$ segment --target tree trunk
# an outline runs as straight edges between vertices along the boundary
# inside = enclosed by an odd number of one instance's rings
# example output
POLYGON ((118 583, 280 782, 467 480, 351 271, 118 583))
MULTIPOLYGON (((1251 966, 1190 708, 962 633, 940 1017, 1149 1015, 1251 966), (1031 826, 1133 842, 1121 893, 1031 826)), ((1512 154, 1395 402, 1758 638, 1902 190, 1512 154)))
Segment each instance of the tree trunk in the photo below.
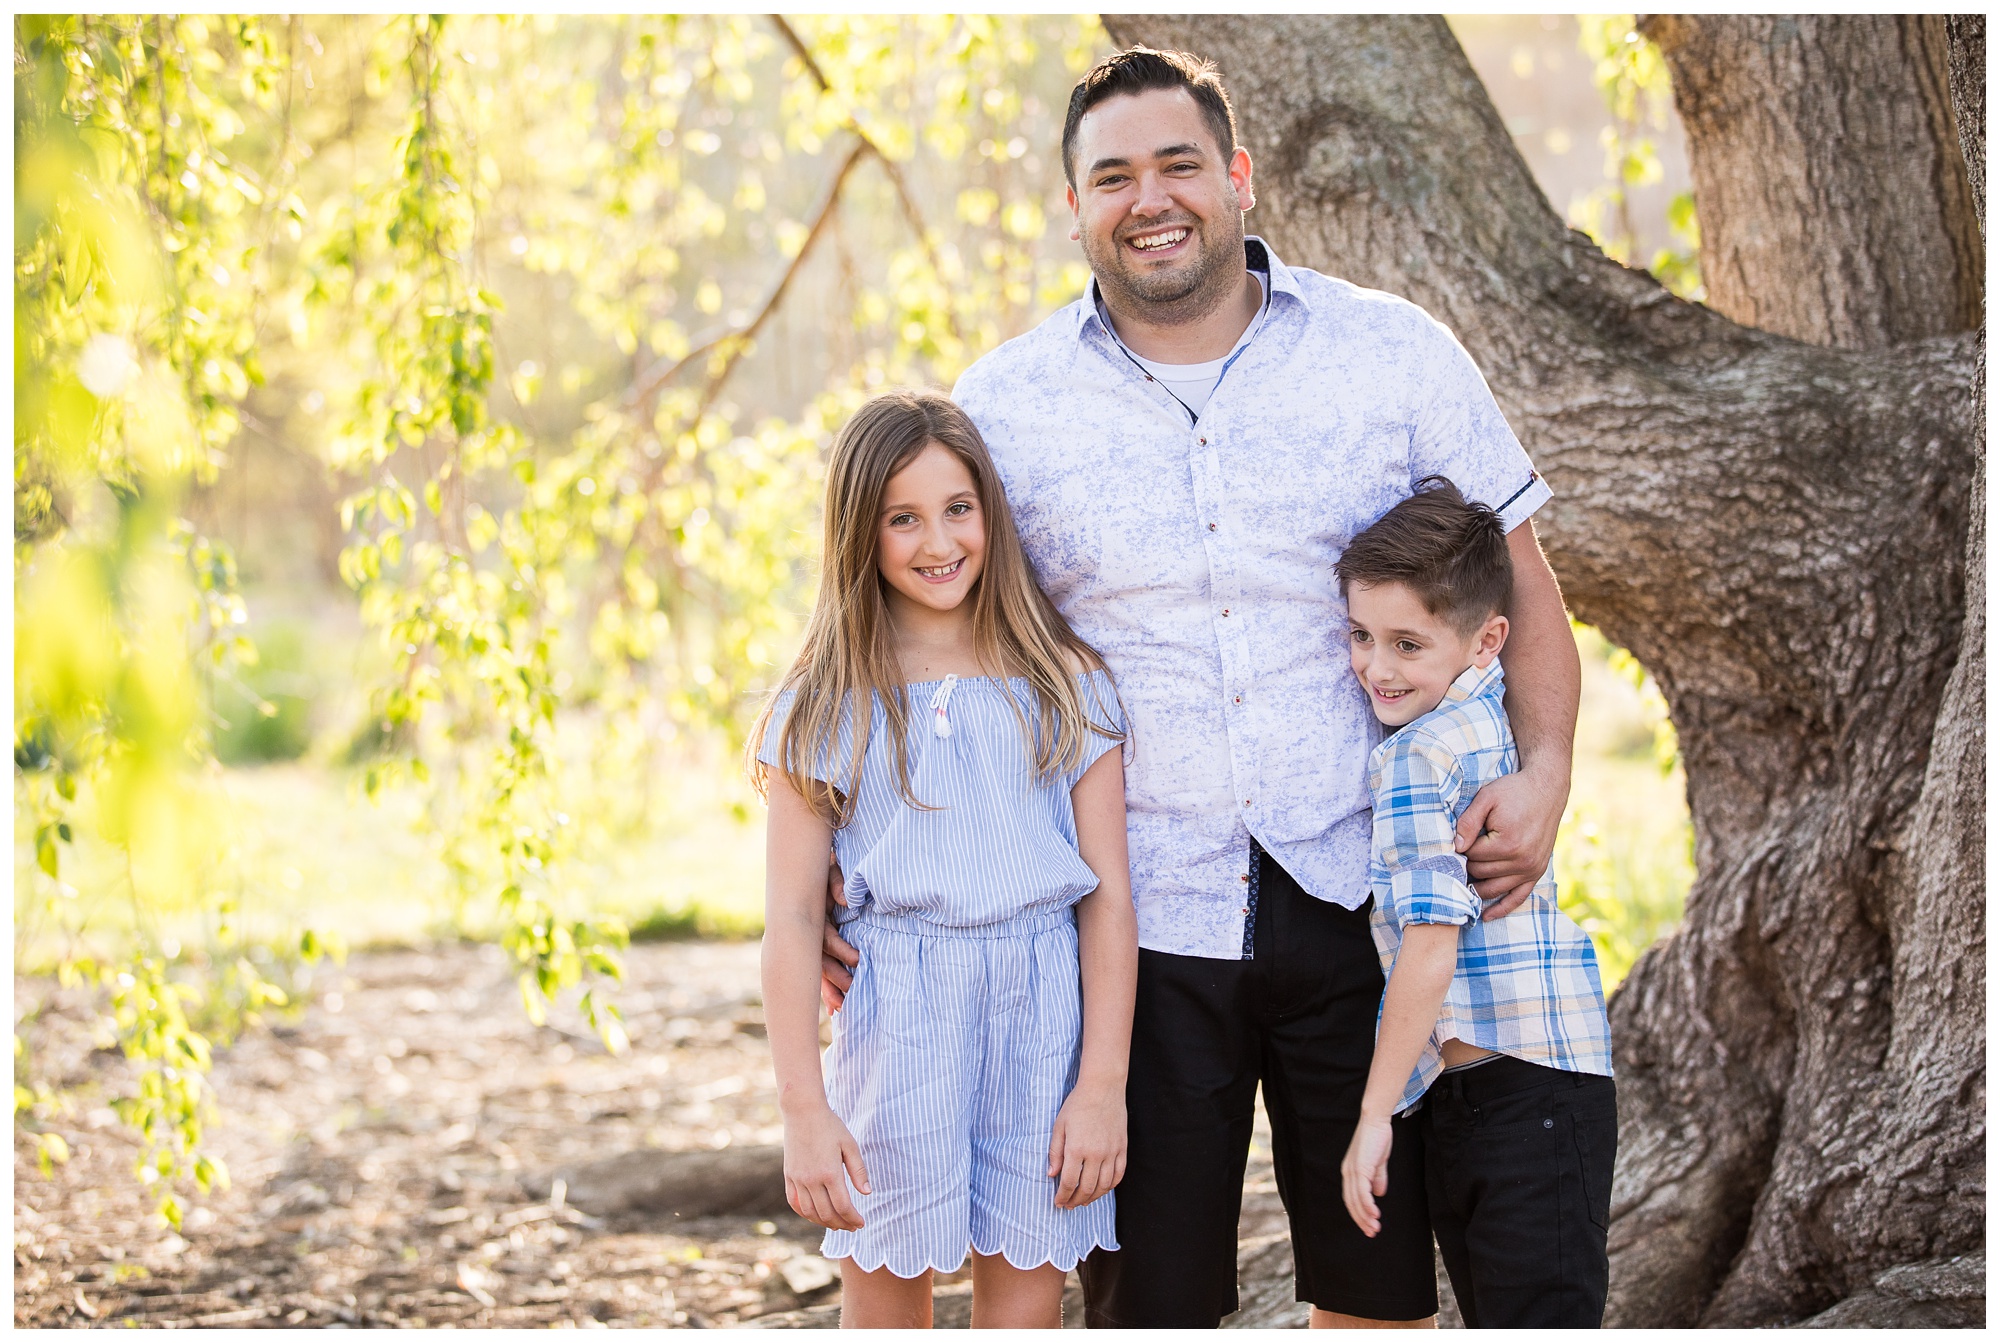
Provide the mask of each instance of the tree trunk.
MULTIPOLYGON (((1964 182, 1884 199, 1935 221, 1926 250, 1893 267, 1834 265, 1824 286, 1871 274, 1869 293, 1825 312, 1867 312, 1897 335, 1836 349, 1741 325, 1611 261, 1553 215, 1444 22, 1431 18, 1106 16, 1115 40, 1191 50, 1220 64, 1256 167, 1256 226, 1287 260, 1410 297, 1455 329, 1557 494, 1536 521, 1572 608, 1638 655, 1660 681, 1681 738, 1699 870, 1680 932, 1646 953, 1611 1005, 1622 1114, 1609 1323, 1627 1326, 1796 1321, 1871 1287, 1883 1270, 1978 1247, 1983 1241, 1983 896, 1977 631, 1964 628, 1969 554, 1977 575, 1984 535, 1967 529, 1981 439, 1969 386, 1981 365, 1973 304, 1914 340, 1900 336, 1916 277, 1961 279, 1964 182)), ((1807 173, 1774 162, 1771 174, 1796 183, 1792 213, 1845 213, 1815 247, 1838 261, 1853 238, 1905 237, 1807 173)), ((1742 131, 1774 155, 1807 142, 1795 125, 1796 89, 1737 102, 1742 131)), ((1704 236, 1729 235, 1727 196, 1702 203, 1704 236)), ((1699 183, 1716 140, 1690 138, 1699 183)))
POLYGON ((1687 133, 1702 235, 1701 264, 1708 306, 1741 323, 1816 344, 1866 349, 1978 327, 1983 289, 1982 248, 1956 132, 1948 83, 1944 18, 1935 15, 1817 16, 1655 16, 1642 25, 1670 61, 1677 106, 1687 133))

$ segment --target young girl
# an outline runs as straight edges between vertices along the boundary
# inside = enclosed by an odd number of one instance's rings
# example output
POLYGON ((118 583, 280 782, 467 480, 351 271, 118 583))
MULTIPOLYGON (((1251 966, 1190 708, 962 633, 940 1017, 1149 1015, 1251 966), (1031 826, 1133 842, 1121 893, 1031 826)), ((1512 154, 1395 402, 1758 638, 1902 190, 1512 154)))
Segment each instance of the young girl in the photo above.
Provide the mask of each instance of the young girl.
POLYGON ((822 585, 802 650, 756 730, 756 774, 770 802, 763 994, 784 1122, 787 1197, 798 1214, 828 1228, 822 1253, 841 1262, 844 1327, 929 1327, 932 1273, 955 1270, 973 1253, 974 1327, 1059 1327, 1065 1273, 1095 1248, 1116 1249, 1111 1190, 1124 1173, 1124 1094, 1137 956, 1127 863, 1121 751, 1124 721, 1108 674, 1036 586, 986 447, 966 415, 938 393, 893 393, 868 402, 838 436, 828 468, 822 585), (822 934, 831 849, 846 877, 842 934, 862 956, 821 1069, 817 1038, 822 934))

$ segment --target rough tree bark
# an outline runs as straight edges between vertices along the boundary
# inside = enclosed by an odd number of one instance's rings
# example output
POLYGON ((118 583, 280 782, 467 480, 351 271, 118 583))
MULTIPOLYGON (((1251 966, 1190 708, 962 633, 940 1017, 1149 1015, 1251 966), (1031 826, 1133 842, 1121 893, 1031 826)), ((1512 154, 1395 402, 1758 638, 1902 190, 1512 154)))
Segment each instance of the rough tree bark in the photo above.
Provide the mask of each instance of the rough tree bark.
MULTIPOLYGON (((1778 161, 1789 204, 1697 196, 1705 237, 1777 228, 1819 268, 1766 281, 1747 247, 1740 262, 1751 296, 1865 288, 1821 301, 1809 344, 1679 300, 1564 227, 1544 199, 1444 22, 1429 18, 1105 16, 1115 41, 1186 48, 1218 61, 1256 165, 1257 227, 1289 261, 1411 297, 1457 331, 1557 493, 1537 521, 1572 608, 1644 661, 1668 697, 1686 765, 1699 871, 1681 931, 1645 955, 1612 1003, 1623 1131, 1614 1199, 1612 1325, 1751 1324, 1799 1320, 1871 1289, 1884 1270, 1983 1249, 1983 667, 1965 593, 1983 594, 1983 531, 1967 531, 1983 436, 1971 387, 1983 363, 1976 323, 1979 226, 1962 174, 1984 147, 1945 154, 1934 113, 1920 119, 1935 164, 1919 187, 1857 199, 1852 183, 1891 180, 1882 163, 1829 182, 1778 161), (1908 312, 1945 294, 1950 317, 1908 312), (1910 228, 1890 217, 1905 210, 1934 222, 1910 228)), ((1726 115, 1770 157, 1804 152, 1829 104, 1783 82, 1830 72, 1845 125, 1888 114, 1873 100, 1922 101, 1932 58, 1882 62, 1862 27, 1821 20, 1811 61, 1768 61, 1761 92, 1728 72, 1740 54, 1714 43, 1716 81, 1740 90, 1726 115)), ((1698 184, 1729 128, 1690 140, 1698 184)), ((1850 153, 1888 156, 1890 139, 1857 138, 1850 153)))
POLYGON ((1955 128, 1947 74, 1944 19, 1936 15, 1649 16, 1643 28, 1669 59, 1702 221, 1702 270, 1709 306, 1740 323, 1817 344, 1865 349, 1978 327, 1983 286, 1980 238, 1955 128))

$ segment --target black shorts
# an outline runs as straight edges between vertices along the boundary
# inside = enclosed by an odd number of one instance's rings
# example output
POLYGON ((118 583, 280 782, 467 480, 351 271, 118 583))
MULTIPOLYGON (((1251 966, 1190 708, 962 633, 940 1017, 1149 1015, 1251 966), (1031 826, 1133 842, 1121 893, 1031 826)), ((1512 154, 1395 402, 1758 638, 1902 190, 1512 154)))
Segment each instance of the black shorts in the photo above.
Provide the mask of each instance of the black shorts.
POLYGON ((1141 950, 1128 1093, 1129 1166, 1116 1192, 1119 1251, 1095 1251, 1081 1265, 1090 1327, 1212 1327, 1237 1308, 1237 1232, 1256 1090, 1261 1080, 1272 1129, 1276 1178, 1291 1223, 1298 1299, 1332 1311, 1381 1320, 1416 1320, 1436 1313, 1437 1301, 1421 1147, 1413 1121, 1397 1120, 1380 1235, 1364 1237, 1343 1206, 1340 1166, 1356 1123, 1371 1057, 1383 981, 1365 907, 1355 912, 1310 897, 1276 862, 1252 848, 1259 870, 1253 960, 1218 960, 1141 950))
POLYGON ((1415 1117, 1423 1134, 1429 1206, 1440 1252, 1465 1322, 1471 1328, 1595 1328, 1601 1325, 1608 1285, 1607 1229, 1617 1134, 1615 1085, 1610 1077, 1560 1071, 1506 1056, 1438 1078, 1415 1117))

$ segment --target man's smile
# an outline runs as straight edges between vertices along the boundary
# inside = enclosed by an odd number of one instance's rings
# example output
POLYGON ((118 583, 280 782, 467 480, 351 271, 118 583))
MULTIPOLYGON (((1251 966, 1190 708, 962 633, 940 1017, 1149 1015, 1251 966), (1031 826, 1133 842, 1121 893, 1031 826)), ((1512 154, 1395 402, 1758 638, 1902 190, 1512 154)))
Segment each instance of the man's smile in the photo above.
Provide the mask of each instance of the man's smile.
POLYGON ((1192 231, 1187 225, 1178 225, 1148 233, 1135 235, 1126 240, 1137 251, 1156 254, 1170 250, 1189 237, 1192 231))

